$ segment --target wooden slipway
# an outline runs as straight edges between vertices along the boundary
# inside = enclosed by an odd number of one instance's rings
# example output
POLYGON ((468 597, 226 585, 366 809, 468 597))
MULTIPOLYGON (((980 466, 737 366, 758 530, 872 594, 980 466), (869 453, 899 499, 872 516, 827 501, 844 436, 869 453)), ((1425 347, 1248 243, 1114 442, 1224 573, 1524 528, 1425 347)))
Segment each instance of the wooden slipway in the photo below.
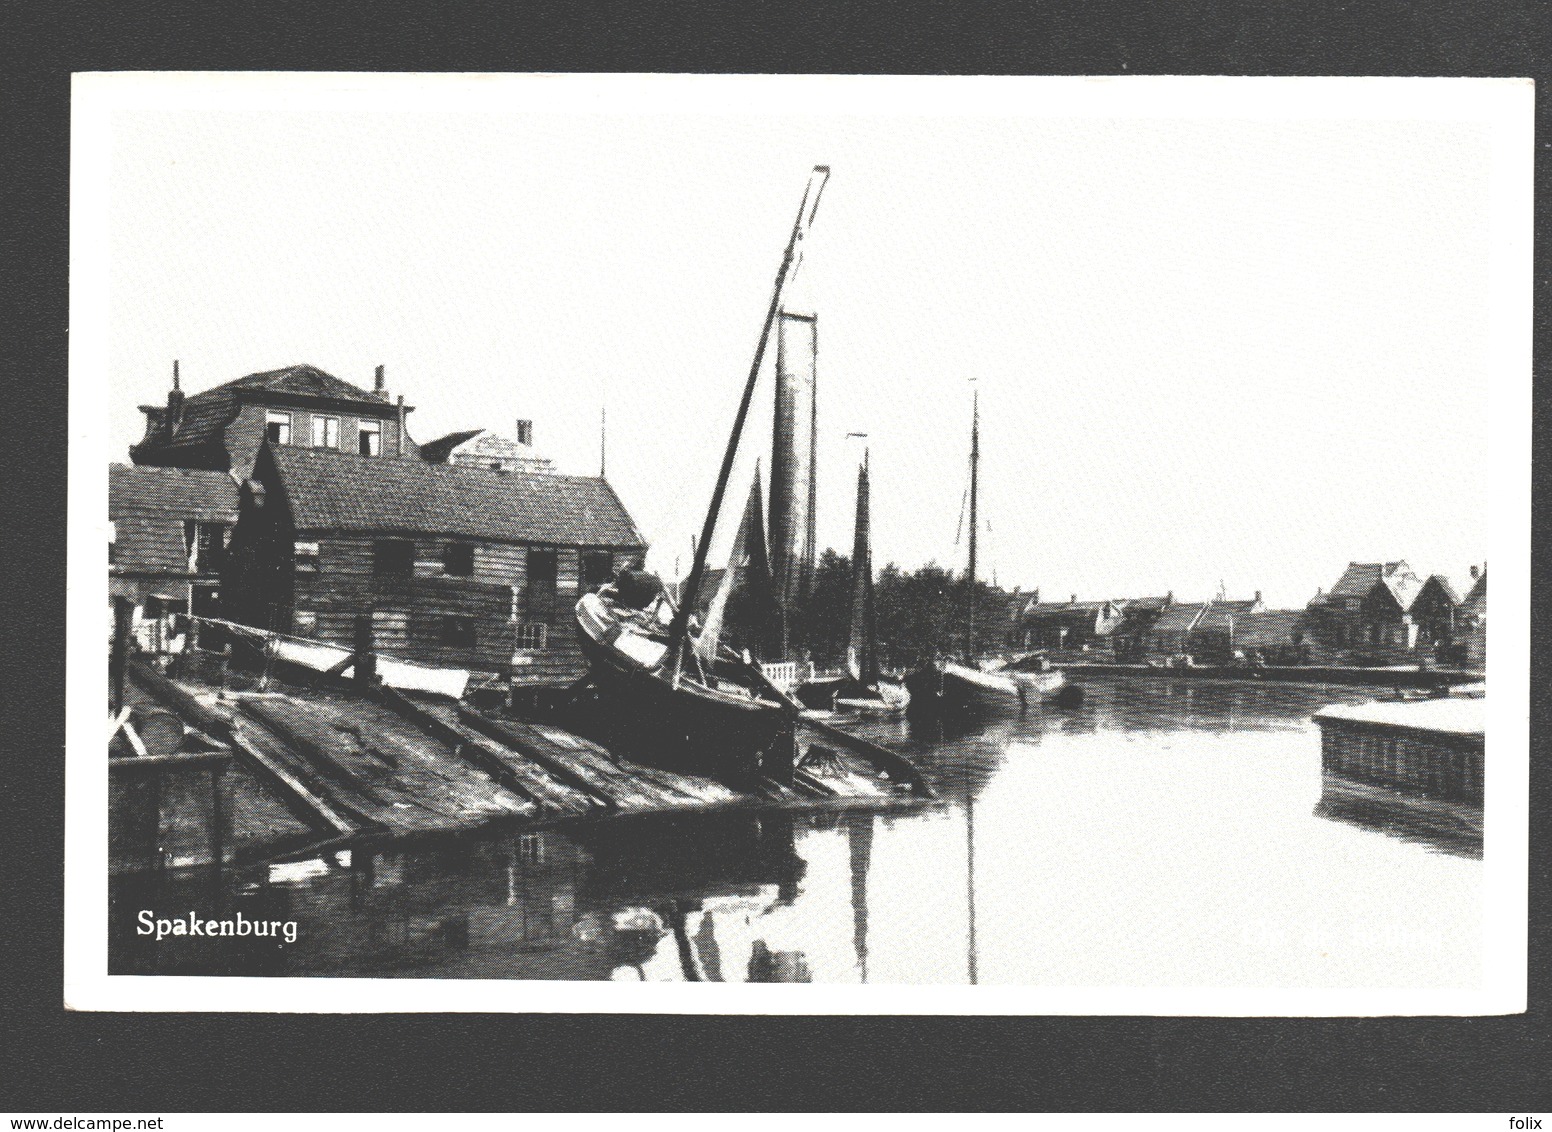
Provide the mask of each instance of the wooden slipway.
POLYGON ((744 794, 714 780, 641 766, 615 756, 602 746, 555 727, 489 715, 450 699, 408 696, 384 687, 367 691, 288 688, 269 692, 223 692, 174 681, 137 660, 130 676, 142 693, 199 730, 231 744, 234 759, 318 839, 346 839, 364 835, 409 836, 469 829, 492 821, 509 820, 525 825, 599 816, 681 810, 741 804, 846 799, 879 801, 895 795, 854 766, 851 752, 798 770, 792 788, 770 784, 757 794, 744 794))

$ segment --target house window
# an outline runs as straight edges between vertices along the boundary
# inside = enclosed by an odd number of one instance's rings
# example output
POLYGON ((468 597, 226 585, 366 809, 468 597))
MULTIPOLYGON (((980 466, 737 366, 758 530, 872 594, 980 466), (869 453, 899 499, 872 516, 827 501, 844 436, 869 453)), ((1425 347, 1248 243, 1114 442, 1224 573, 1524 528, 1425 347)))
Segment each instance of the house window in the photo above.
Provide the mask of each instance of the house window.
POLYGON ((475 622, 473 617, 448 615, 442 618, 440 641, 445 646, 464 648, 473 648, 476 644, 476 635, 475 622))
POLYGON ((548 626, 543 623, 523 623, 516 628, 515 647, 518 651, 541 651, 546 648, 548 626))
POLYGON ((612 555, 610 551, 584 551, 581 555, 580 565, 582 586, 584 590, 591 591, 609 582, 613 576, 612 555))
POLYGON ((295 541, 293 545, 293 560, 295 572, 300 573, 317 574, 319 566, 319 546, 318 542, 295 541))
POLYGON ((297 610, 293 615, 293 632, 302 636, 315 636, 317 629, 317 615, 315 611, 297 610))
POLYGON ((226 529, 224 524, 206 522, 192 523, 187 524, 188 530, 186 536, 192 543, 191 554, 191 569, 199 574, 217 574, 223 569, 226 544, 226 529))
POLYGON ((443 573, 448 576, 469 577, 474 574, 474 548, 471 543, 447 542, 443 549, 443 573))
POLYGON ((330 416, 313 416, 312 421, 312 446, 316 448, 339 449, 339 418, 330 416))
POLYGON ((269 410, 266 415, 266 438, 271 444, 280 445, 291 445, 292 416, 287 412, 269 410))
POLYGON ((374 542, 374 574, 383 577, 398 577, 405 578, 413 576, 414 566, 414 545, 411 540, 385 539, 374 542))
POLYGON ((381 426, 379 422, 362 420, 358 424, 358 454, 364 456, 379 456, 381 451, 381 426))
POLYGON ((527 553, 526 569, 527 589, 527 613, 530 620, 548 622, 554 614, 556 608, 558 573, 558 552, 553 549, 530 549, 527 553))

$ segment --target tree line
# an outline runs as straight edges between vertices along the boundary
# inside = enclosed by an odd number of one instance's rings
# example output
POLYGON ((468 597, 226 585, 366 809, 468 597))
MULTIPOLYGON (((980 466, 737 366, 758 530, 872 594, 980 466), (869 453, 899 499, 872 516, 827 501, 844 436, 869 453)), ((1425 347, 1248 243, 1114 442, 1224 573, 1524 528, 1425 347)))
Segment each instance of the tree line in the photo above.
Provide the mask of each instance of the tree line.
MULTIPOLYGON (((1004 648, 1009 615, 1006 595, 980 580, 972 589, 961 575, 932 562, 909 572, 890 562, 875 577, 874 591, 880 659, 885 670, 906 670, 931 661, 935 656, 968 654, 967 633, 972 593, 975 601, 975 653, 991 652, 1004 648)), ((819 667, 838 667, 845 658, 850 632, 852 576, 851 557, 827 548, 817 562, 810 598, 797 613, 794 626, 795 655, 808 655, 819 667)), ((730 603, 728 620, 734 640, 739 636, 736 626, 756 624, 764 615, 758 597, 741 587, 730 603)))

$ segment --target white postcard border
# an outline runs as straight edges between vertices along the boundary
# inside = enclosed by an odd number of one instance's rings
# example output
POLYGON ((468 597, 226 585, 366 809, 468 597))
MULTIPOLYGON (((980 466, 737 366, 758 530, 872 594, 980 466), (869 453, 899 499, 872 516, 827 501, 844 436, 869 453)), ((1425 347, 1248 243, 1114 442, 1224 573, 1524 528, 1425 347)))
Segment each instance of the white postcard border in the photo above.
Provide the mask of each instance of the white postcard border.
POLYGON ((82 1010, 359 1012, 376 1011, 628 1012, 795 1014, 1052 1014, 1272 1016, 1472 1015, 1522 1012, 1526 1005, 1528 833, 1533 87, 1528 79, 1483 79, 1114 77, 1106 78, 259 74, 146 73, 77 75, 73 84, 71 205, 64 1004, 82 1010), (1490 552, 1499 607, 1528 613, 1494 622, 1485 817, 1483 983, 1477 990, 1365 989, 887 986, 577 983, 477 980, 108 976, 107 781, 103 761, 103 717, 107 420, 100 385, 108 371, 108 213, 115 110, 197 107, 303 111, 316 108, 554 114, 641 113, 947 115, 1025 114, 1080 118, 1411 119, 1474 121, 1488 126, 1492 140, 1491 276, 1494 359, 1489 383, 1491 512, 1490 552))

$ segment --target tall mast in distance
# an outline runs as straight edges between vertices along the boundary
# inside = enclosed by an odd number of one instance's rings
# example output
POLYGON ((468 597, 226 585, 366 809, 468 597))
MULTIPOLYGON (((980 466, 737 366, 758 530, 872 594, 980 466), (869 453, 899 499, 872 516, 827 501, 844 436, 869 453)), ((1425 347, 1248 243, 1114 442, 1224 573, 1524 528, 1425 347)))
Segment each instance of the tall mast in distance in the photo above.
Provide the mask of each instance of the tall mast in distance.
POLYGON ((967 659, 973 662, 976 650, 975 637, 975 620, 978 536, 978 491, 979 433, 978 389, 973 391, 973 413, 970 456, 969 523, 968 559, 966 577, 967 601, 967 659))

